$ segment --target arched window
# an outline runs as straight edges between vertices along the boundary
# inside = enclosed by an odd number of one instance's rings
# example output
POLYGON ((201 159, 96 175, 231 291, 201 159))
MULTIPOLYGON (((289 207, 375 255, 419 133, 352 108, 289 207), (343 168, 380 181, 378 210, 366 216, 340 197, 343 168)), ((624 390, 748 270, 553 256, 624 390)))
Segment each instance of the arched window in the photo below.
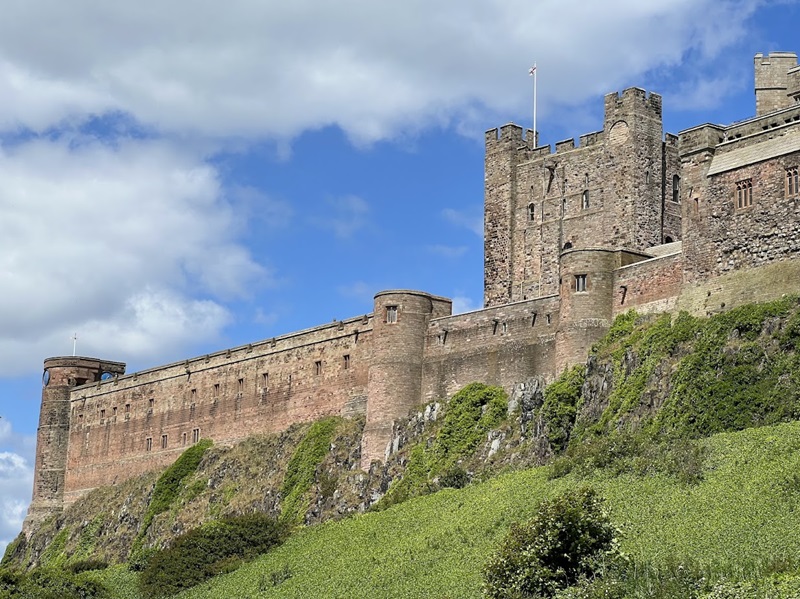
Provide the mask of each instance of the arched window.
POLYGON ((532 222, 535 218, 535 207, 534 203, 529 203, 528 206, 528 219, 532 222))
POLYGON ((672 237, 670 236, 666 236, 664 240, 664 243, 671 243, 674 241, 672 237))
POLYGON ((582 196, 582 209, 585 210, 589 208, 589 193, 588 189, 583 191, 582 196))
POLYGON ((569 241, 565 243, 563 247, 564 250, 571 249, 573 246, 573 244, 569 241))
POLYGON ((677 174, 673 176, 672 185, 672 201, 679 204, 680 198, 680 178, 677 174))

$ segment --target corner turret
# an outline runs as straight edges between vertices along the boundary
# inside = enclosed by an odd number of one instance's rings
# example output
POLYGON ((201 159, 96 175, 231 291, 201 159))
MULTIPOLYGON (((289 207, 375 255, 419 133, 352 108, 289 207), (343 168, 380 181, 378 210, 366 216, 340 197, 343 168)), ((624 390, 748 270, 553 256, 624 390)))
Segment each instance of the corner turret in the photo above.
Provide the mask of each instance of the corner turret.
POLYGON ((42 397, 34 471, 34 482, 33 497, 22 530, 27 534, 40 522, 52 514, 59 513, 63 508, 63 503, 70 423, 70 394, 73 387, 98 381, 106 375, 125 374, 125 363, 73 356, 48 358, 44 362, 42 397))

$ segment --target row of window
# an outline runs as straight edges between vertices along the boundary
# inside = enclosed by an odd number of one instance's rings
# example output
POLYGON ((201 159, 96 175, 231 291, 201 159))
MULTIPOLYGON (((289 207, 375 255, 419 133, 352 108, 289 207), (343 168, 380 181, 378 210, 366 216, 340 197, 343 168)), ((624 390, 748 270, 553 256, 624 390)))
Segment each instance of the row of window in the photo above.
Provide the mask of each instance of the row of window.
MULTIPOLYGON (((737 209, 744 209, 753 206, 753 181, 751 177, 737 181, 735 184, 735 205, 737 209)), ((785 194, 786 198, 791 198, 800 197, 800 168, 796 165, 785 169, 785 194)))
MULTIPOLYGON (((191 443, 194 444, 200 440, 200 428, 196 428, 191 430, 191 443)), ((145 440, 145 449, 148 453, 153 450, 153 438, 148 436, 145 440)), ((168 434, 161 434, 161 449, 167 449, 169 444, 168 434)), ((182 446, 186 446, 189 438, 187 432, 183 432, 181 438, 182 446)))
MULTIPOLYGON (((495 335, 508 333, 508 323, 495 318, 492 322, 492 334, 495 335)), ((448 337, 448 331, 442 331, 436 336, 437 344, 442 346, 446 344, 448 337)), ((538 313, 534 312, 531 315, 531 327, 535 326, 537 321, 538 313)), ((551 314, 547 313, 545 316, 545 322, 548 327, 551 323, 551 314)))
MULTIPOLYGON (((679 204, 680 198, 680 177, 674 174, 672 182, 672 201, 679 204)), ((589 191, 590 190, 586 189, 581 192, 581 210, 586 210, 590 208, 589 191)), ((528 220, 534 222, 536 213, 535 204, 532 202, 528 204, 528 220)), ((562 201, 562 210, 565 214, 567 207, 567 201, 565 197, 562 201)), ((649 183, 649 171, 646 172, 646 183, 649 183)), ((588 186, 588 174, 586 177, 586 183, 588 186)))

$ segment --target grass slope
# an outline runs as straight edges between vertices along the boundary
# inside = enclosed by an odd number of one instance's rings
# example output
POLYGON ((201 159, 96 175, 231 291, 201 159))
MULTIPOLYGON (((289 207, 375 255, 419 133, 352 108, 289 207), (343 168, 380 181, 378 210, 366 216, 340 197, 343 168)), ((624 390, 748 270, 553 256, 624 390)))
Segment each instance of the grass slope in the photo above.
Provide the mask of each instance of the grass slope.
MULTIPOLYGON (((512 522, 530 517, 541 499, 589 482, 606 498, 614 520, 624 531, 623 550, 658 584, 659 572, 673 571, 679 562, 701 571, 710 579, 759 580, 777 570, 797 573, 800 546, 800 421, 715 436, 702 441, 710 448, 703 482, 690 486, 662 474, 637 477, 632 475, 610 476, 601 471, 586 479, 574 474, 548 481, 548 466, 509 474, 460 490, 447 490, 400 504, 389 509, 301 530, 282 546, 233 573, 217 578, 178 597, 210 599, 251 598, 470 598, 480 596, 481 568, 512 522)), ((114 570, 103 575, 114 580, 115 596, 135 599, 131 577, 114 570)), ((800 578, 788 584, 800 594, 800 578)))

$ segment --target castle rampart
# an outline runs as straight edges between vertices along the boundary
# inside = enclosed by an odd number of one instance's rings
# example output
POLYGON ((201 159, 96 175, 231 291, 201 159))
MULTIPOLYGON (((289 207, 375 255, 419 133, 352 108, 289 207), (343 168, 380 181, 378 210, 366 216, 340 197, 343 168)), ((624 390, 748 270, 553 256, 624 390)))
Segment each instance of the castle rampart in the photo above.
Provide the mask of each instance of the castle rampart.
POLYGON ((371 355, 373 320, 371 314, 260 342, 75 388, 70 391, 69 432, 64 498, 67 504, 95 486, 125 479, 170 462, 187 446, 204 437, 212 438, 218 443, 228 443, 252 434, 284 430, 293 423, 311 421, 330 414, 356 415, 366 412, 368 367, 371 355))
POLYGON ((95 486, 115 483, 173 461, 183 448, 206 436, 218 443, 232 443, 254 433, 275 432, 331 414, 366 416, 361 448, 362 467, 385 457, 394 421, 424 401, 440 400, 475 379, 510 389, 533 376, 549 379, 586 357, 587 350, 605 333, 615 316, 632 308, 642 313, 684 310, 702 316, 747 303, 800 292, 800 75, 794 53, 756 55, 757 116, 726 126, 704 124, 674 135, 662 133, 662 97, 635 87, 605 96, 603 130, 538 148, 532 131, 510 124, 486 132, 484 309, 453 316, 449 299, 418 291, 394 290, 377 293, 371 314, 127 375, 124 364, 80 357, 47 359, 39 428, 33 500, 25 530, 95 486))
POLYGON ((530 372, 549 373, 554 371, 554 344, 561 298, 554 295, 432 320, 425 339, 422 397, 424 401, 431 401, 450 396, 468 381, 480 381, 509 389, 517 382, 527 379, 530 372))

